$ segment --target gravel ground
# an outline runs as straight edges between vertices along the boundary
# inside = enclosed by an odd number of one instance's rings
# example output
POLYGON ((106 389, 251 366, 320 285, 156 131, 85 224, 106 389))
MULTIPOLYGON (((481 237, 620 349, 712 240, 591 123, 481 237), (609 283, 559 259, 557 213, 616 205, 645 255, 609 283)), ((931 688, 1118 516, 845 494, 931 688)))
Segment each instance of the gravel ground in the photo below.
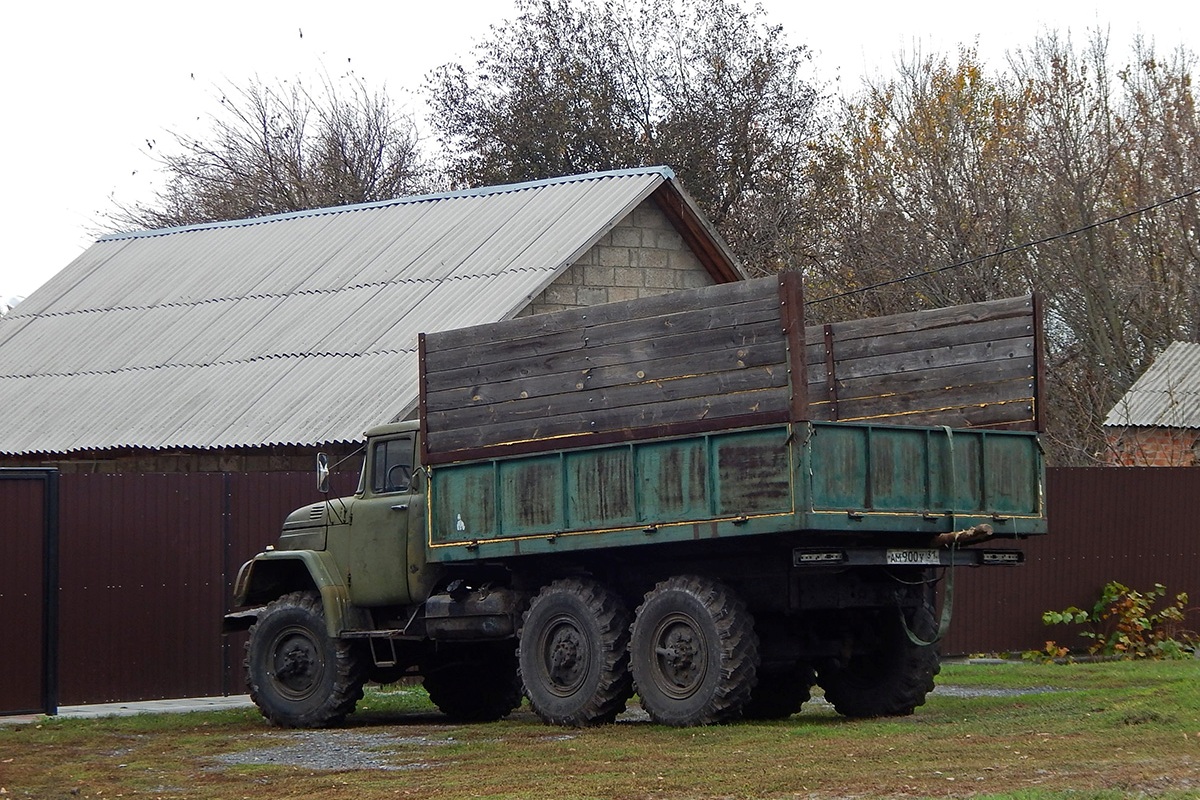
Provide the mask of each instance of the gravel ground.
POLYGON ((217 761, 226 765, 265 765, 296 766, 317 770, 385 770, 400 771, 426 769, 434 766, 420 757, 422 750, 453 744, 453 737, 397 735, 385 732, 363 732, 331 729, 329 730, 275 732, 260 734, 273 742, 268 746, 258 747, 219 756, 217 761))

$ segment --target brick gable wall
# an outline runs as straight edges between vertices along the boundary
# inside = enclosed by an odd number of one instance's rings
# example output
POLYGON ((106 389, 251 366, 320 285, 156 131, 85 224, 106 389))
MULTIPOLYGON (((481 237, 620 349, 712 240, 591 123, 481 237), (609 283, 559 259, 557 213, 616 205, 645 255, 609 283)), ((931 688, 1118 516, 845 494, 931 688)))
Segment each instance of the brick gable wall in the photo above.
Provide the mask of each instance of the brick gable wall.
POLYGON ((572 308, 633 299, 684 289, 697 288, 713 284, 714 280, 652 200, 646 200, 610 231, 517 315, 521 317, 572 308))
POLYGON ((1200 466, 1200 429, 1153 427, 1127 427, 1129 428, 1106 429, 1106 439, 1107 445, 1106 462, 1112 466, 1200 466))

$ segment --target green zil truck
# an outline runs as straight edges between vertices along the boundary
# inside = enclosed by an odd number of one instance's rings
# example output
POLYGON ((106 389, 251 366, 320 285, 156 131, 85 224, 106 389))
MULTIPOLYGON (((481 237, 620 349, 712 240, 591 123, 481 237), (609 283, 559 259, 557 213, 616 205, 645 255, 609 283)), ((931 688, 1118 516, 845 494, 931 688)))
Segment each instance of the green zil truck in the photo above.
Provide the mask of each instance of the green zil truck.
POLYGON ((635 693, 652 720, 672 727, 791 715, 819 684, 837 711, 852 718, 908 714, 923 703, 939 667, 936 641, 947 620, 937 592, 966 567, 1014 567, 1025 558, 1013 541, 1045 533, 1044 464, 1038 437, 1042 379, 1040 313, 1034 296, 808 327, 798 275, 765 278, 425 335, 420 340, 420 390, 416 417, 367 430, 361 480, 353 496, 324 500, 291 513, 276 543, 241 566, 225 630, 248 630, 245 665, 250 695, 271 723, 298 728, 336 724, 353 710, 365 684, 420 676, 433 703, 453 719, 476 722, 503 718, 526 698, 546 723, 581 727, 613 722, 635 693))

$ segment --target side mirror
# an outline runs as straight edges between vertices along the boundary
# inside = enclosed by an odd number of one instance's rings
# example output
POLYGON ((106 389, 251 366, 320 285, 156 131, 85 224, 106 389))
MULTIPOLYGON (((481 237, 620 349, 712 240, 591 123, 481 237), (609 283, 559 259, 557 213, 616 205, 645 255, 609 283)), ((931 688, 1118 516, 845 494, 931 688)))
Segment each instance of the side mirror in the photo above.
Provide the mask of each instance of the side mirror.
POLYGON ((328 494, 330 490, 330 471, 329 466, 328 457, 324 452, 317 454, 317 481, 318 491, 324 494, 328 494))

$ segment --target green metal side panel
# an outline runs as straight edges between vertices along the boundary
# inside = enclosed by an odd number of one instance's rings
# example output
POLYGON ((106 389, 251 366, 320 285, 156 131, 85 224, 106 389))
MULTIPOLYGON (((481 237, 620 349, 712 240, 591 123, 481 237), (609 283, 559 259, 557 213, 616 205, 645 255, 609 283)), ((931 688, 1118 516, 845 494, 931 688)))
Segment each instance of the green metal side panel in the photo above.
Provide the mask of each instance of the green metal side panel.
POLYGON ((951 529, 987 522, 1010 526, 1000 533, 1028 534, 1045 532, 1044 473, 1041 450, 1035 433, 868 425, 841 423, 812 423, 808 449, 810 486, 808 510, 814 515, 839 515, 851 522, 810 520, 810 526, 837 529, 900 529, 941 531, 937 528, 904 522, 905 517, 918 517, 927 522, 947 521, 951 529))
POLYGON ((496 520, 497 496, 496 490, 497 480, 495 464, 491 462, 457 464, 453 469, 440 469, 436 470, 437 491, 433 491, 433 479, 428 483, 430 501, 427 505, 432 519, 437 520, 437 527, 429 527, 431 545, 436 546, 473 539, 490 539, 498 537, 499 531, 496 520))
POLYGON ((606 527, 624 527, 638 523, 638 511, 635 503, 636 491, 634 462, 635 452, 628 446, 595 451, 572 451, 565 454, 565 469, 567 518, 571 520, 603 520, 606 527))
POLYGON ((787 424, 750 429, 437 466, 430 470, 429 532, 433 561, 477 557, 476 553, 505 554, 544 552, 645 542, 651 536, 657 541, 788 529, 795 526, 796 468, 787 424), (763 517, 783 520, 763 528, 763 517))
POLYGON ((990 521, 1002 536, 1045 532, 1042 458, 1036 435, 1027 433, 833 423, 775 424, 738 430, 441 465, 430 469, 428 526, 431 561, 449 561, 682 540, 816 530, 829 532, 938 533, 990 521))
POLYGON ((708 516, 711 505, 711 482, 707 436, 690 439, 643 443, 634 448, 634 464, 636 468, 637 506, 635 521, 647 524, 662 524, 688 519, 701 519, 708 516))

